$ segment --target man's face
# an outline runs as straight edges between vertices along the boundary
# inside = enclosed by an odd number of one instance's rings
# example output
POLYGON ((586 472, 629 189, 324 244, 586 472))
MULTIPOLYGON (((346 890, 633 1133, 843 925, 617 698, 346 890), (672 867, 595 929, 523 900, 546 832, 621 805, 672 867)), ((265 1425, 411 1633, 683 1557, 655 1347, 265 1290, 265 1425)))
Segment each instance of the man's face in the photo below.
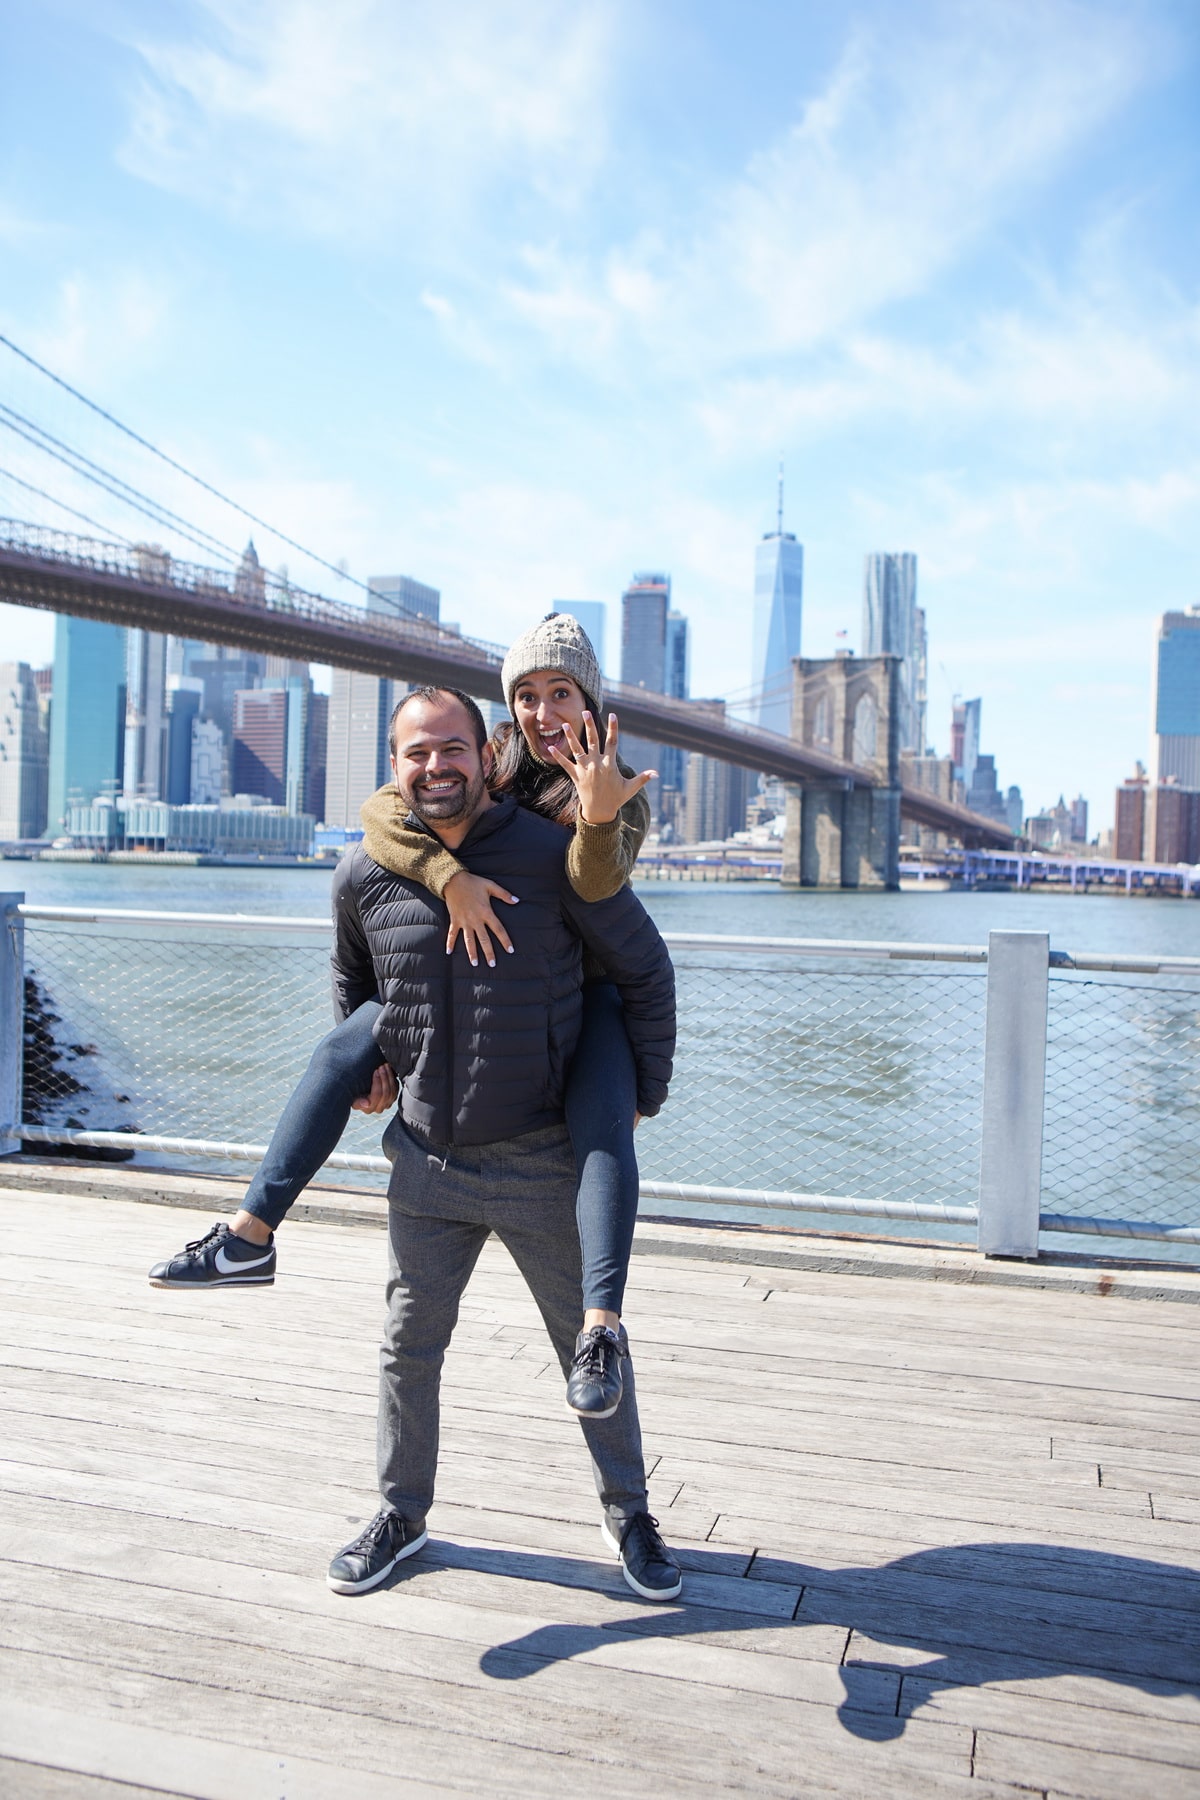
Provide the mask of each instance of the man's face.
POLYGON ((468 714, 459 702, 449 695, 443 700, 414 700, 402 708, 395 721, 395 752, 391 763, 397 790, 414 813, 440 835, 461 838, 489 803, 485 782, 493 763, 490 744, 479 750, 468 714))

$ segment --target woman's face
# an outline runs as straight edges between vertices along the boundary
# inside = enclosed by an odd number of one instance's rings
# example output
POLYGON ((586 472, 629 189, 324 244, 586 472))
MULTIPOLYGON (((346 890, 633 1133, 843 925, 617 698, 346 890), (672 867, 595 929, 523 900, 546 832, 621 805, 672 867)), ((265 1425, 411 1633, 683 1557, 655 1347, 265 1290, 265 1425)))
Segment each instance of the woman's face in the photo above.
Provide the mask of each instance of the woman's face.
POLYGON ((582 690, 572 678, 558 671, 544 670, 522 677, 514 689, 513 704, 516 723, 535 758, 544 763, 554 763, 548 752, 553 746, 569 753, 563 733, 563 725, 568 723, 582 742, 584 734, 583 713, 586 701, 582 690))

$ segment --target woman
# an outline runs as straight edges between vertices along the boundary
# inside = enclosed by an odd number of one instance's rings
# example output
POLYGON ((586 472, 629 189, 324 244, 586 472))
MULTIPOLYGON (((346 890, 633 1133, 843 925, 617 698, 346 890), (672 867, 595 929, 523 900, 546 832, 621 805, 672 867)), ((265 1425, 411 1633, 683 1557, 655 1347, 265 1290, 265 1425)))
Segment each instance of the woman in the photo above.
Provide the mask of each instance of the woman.
MULTIPOLYGON (((618 760, 616 716, 610 714, 603 748, 596 728, 603 693, 599 664, 587 636, 571 615, 551 614, 513 645, 502 667, 502 684, 513 722, 497 731, 493 788, 573 829, 565 863, 573 888, 588 902, 608 898, 628 880, 651 819, 643 790, 654 771, 635 774, 618 760)), ((585 958, 582 1030, 564 1094, 566 1117, 579 1171, 577 1210, 583 1259, 583 1325, 568 1386, 568 1406, 587 1417, 610 1417, 622 1395, 620 1316, 639 1193, 632 1133, 637 1122, 635 1073, 619 997, 598 963, 585 958)), ((396 1096, 395 1076, 380 1059, 373 1035, 380 1004, 368 1001, 323 1040, 287 1107, 231 1228, 221 1225, 149 1274, 152 1285, 171 1286, 271 1282, 275 1267, 273 1233, 296 1197, 336 1146, 352 1108, 371 1113, 388 1110, 396 1096)), ((430 833, 411 825, 393 784, 374 794, 362 808, 365 848, 378 863, 440 896, 449 911, 448 955, 460 940, 472 964, 494 964, 497 947, 518 955, 492 904, 517 904, 502 886, 472 875, 430 833)))

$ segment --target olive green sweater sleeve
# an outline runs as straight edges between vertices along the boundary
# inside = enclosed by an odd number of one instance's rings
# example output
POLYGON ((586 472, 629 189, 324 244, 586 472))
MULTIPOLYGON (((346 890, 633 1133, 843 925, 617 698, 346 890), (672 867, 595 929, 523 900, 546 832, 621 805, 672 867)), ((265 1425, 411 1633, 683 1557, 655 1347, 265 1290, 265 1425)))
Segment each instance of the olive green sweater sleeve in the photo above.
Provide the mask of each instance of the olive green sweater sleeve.
POLYGON ((626 803, 613 821, 603 824, 589 824, 582 819, 578 820, 567 854, 567 872, 572 887, 582 900, 592 902, 610 898, 629 880, 650 824, 650 808, 642 789, 626 803))
POLYGON ((364 831, 364 848, 374 861, 394 873, 419 883, 440 899, 448 881, 465 866, 430 833, 408 823, 408 812, 394 785, 389 783, 380 788, 365 801, 360 810, 364 831))
MULTIPOLYGON (((368 798, 359 810, 364 829, 364 848, 376 863, 405 878, 416 881, 440 899, 449 880, 465 866, 430 833, 409 823, 408 811, 393 784, 386 784, 368 798)), ((624 804, 616 819, 604 824, 591 824, 579 819, 567 850, 567 873, 572 887, 582 900, 591 902, 610 898, 628 881, 650 825, 650 809, 643 790, 624 804)))

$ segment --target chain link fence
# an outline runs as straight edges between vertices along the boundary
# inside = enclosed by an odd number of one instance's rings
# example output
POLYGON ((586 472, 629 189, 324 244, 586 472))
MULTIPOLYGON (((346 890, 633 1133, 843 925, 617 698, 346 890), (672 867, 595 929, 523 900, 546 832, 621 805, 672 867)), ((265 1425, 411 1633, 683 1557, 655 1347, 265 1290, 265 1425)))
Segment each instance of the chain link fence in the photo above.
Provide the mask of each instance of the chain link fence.
POLYGON ((808 964, 757 956, 714 957, 684 950, 675 953, 679 1001, 679 1043, 670 1102, 659 1121, 639 1135, 639 1158, 647 1179, 956 1206, 973 1203, 978 1185, 985 970, 867 969, 824 960, 808 964))
MULTIPOLYGON (((987 968, 914 961, 896 964, 710 947, 676 949, 680 1026, 676 1076, 669 1105, 638 1133, 643 1181, 826 1198, 868 1202, 971 1208, 978 1196, 987 968)), ((26 923, 26 1032, 23 1124, 60 1129, 148 1134, 247 1145, 264 1144, 317 1039, 331 1027, 327 935, 258 921, 255 930, 32 920, 26 923)), ((1050 980, 1041 1210, 1054 1215, 1200 1226, 1196 1147, 1200 1140, 1200 981, 1055 973, 1050 980)), ((381 1121, 353 1115, 341 1149, 357 1155, 379 1155, 381 1121)), ((677 1206, 644 1201, 648 1211, 722 1217, 721 1204, 677 1206)), ((322 1181, 383 1187, 386 1175, 330 1170, 322 1181)), ((247 1175, 246 1163, 215 1159, 204 1166, 247 1175)), ((765 1209, 723 1215, 778 1223, 765 1209)))
POLYGON ((1157 979, 1052 973, 1049 985, 1045 1122, 1043 1142, 1042 1211, 1065 1216, 1121 1217, 1183 1227, 1200 1224, 1200 984, 1171 976, 1157 979))

